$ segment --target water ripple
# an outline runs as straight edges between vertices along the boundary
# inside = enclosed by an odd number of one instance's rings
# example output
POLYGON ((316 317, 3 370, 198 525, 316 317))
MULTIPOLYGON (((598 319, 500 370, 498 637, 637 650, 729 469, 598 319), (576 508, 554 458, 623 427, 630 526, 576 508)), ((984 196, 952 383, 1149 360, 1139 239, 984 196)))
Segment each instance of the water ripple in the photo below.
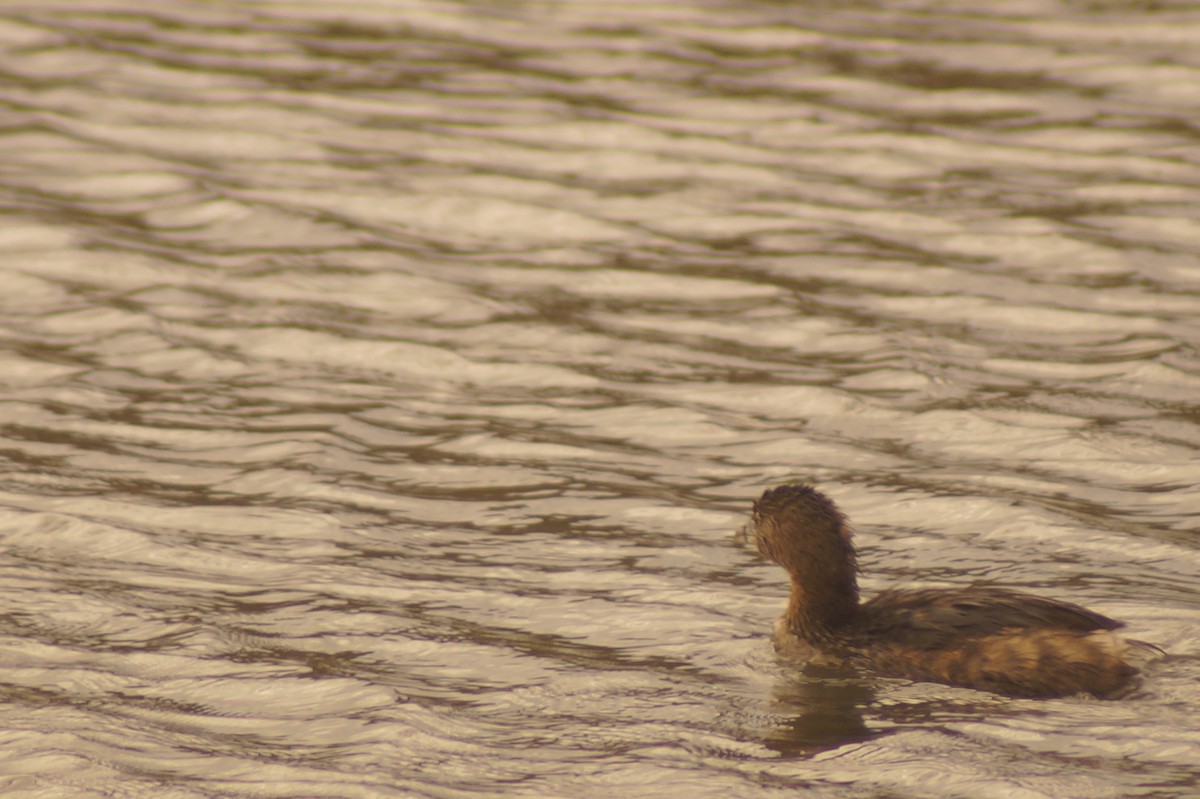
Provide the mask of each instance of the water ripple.
POLYGON ((1198 312, 1195 10, 1182 2, 1140 7, 1052 2, 817 6, 663 0, 620 8, 584 3, 493 6, 454 1, 198 4, 79 1, 8 5, 0 14, 3 287, 0 297, 0 658, 4 663, 0 784, 13 795, 295 796, 644 795, 1193 796, 1197 777, 1195 548, 1198 312), (936 685, 799 675, 776 661, 766 637, 787 588, 782 573, 729 543, 751 500, 769 482, 819 480, 855 521, 867 592, 894 584, 1004 583, 1096 606, 1171 653, 1132 700, 1023 702, 936 685))

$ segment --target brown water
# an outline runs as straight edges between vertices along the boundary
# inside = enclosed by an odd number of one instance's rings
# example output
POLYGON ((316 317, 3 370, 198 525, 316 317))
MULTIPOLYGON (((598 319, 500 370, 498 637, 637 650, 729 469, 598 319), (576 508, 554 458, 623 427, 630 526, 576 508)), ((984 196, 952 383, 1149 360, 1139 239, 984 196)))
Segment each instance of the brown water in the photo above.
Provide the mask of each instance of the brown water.
POLYGON ((0 7, 0 401, 0 790, 7 796, 300 797, 1194 797, 1200 794, 1200 553, 1197 548, 1200 423, 1200 7, 1186 3, 576 2, 128 2, 77 0, 0 7), (1116 616, 1171 654, 1128 701, 1018 701, 925 683, 806 678, 776 661, 767 636, 785 596, 783 573, 730 542, 754 496, 785 479, 815 479, 856 520, 867 592, 898 582, 956 586, 984 580, 1049 594, 1116 616))

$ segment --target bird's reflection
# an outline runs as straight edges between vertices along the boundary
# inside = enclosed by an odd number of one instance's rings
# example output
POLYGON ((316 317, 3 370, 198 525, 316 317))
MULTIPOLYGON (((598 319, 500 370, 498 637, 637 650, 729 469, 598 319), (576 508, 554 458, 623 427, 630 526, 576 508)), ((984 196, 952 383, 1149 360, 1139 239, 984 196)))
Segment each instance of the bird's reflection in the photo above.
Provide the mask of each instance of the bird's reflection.
POLYGON ((764 741, 766 745, 784 755, 802 755, 868 739, 879 733, 869 729, 864 720, 865 709, 875 700, 875 691, 867 681, 849 672, 827 667, 810 665, 781 680, 773 691, 776 713, 784 718, 768 735, 764 741))

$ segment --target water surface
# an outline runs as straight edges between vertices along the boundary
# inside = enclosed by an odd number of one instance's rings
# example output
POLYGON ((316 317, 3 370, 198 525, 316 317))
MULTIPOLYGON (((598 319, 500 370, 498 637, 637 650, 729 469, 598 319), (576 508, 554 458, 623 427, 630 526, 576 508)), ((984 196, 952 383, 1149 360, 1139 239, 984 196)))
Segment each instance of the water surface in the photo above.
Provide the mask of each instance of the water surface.
POLYGON ((1193 4, 1003 3, 542 2, 153 3, 77 0, 0 8, 0 327, 0 691, 0 785, 8 796, 298 797, 466 796, 1193 797, 1200 788, 1197 410, 1200 385, 1199 13, 1193 4), (864 587, 997 583, 1078 602, 1120 619, 1170 653, 1128 701, 1020 701, 936 685, 801 674, 776 660, 767 635, 786 593, 784 575, 730 538, 763 487, 794 478, 815 481, 848 511, 860 541, 864 587))

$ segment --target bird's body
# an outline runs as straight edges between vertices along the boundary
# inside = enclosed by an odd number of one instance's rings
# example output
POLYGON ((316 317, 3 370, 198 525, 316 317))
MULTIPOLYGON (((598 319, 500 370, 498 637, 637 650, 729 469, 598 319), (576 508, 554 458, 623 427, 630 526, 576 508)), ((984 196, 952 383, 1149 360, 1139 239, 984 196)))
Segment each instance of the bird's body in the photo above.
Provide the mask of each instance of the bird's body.
POLYGON ((1100 697, 1118 696, 1132 687, 1141 665, 1159 650, 1149 644, 1127 640, 1112 632, 1124 624, 1074 604, 1028 594, 987 587, 884 591, 863 604, 858 600, 856 556, 844 518, 830 499, 806 485, 788 485, 766 491, 754 507, 752 531, 759 552, 788 569, 793 587, 787 610, 776 624, 775 638, 778 651, 795 659, 826 664, 865 667, 883 675, 976 688, 1013 696, 1050 697, 1085 693, 1100 697))

